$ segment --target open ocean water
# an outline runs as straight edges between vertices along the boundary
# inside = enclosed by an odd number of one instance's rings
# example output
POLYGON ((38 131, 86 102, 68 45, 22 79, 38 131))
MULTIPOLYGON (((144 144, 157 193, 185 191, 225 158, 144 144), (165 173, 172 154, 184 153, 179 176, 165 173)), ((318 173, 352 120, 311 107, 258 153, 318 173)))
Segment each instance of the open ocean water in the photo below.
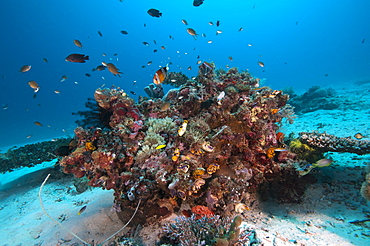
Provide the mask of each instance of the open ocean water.
POLYGON ((135 99, 140 95, 146 96, 143 88, 152 82, 153 75, 158 68, 171 62, 170 71, 181 71, 189 77, 196 76, 198 68, 197 60, 212 62, 219 68, 234 67, 247 70, 273 89, 291 87, 300 94, 314 85, 327 86, 350 83, 370 79, 370 17, 368 13, 370 2, 365 0, 351 1, 288 0, 284 1, 206 0, 199 7, 193 7, 192 0, 176 1, 92 0, 36 1, 3 0, 0 4, 0 28, 1 38, 0 55, 0 145, 3 152, 6 147, 62 136, 72 136, 77 117, 70 114, 84 109, 84 103, 93 96, 94 90, 103 85, 109 87, 113 85, 121 87, 135 99), (120 78, 107 71, 91 71, 102 62, 113 62, 123 74, 120 78), (85 63, 66 62, 64 58, 73 53, 88 55, 90 59, 85 63), (158 18, 150 16, 147 11, 152 8, 159 10, 163 15, 158 18), (40 88, 37 93, 29 86, 28 81, 36 81, 40 88), (25 65, 31 65, 31 70, 22 74, 18 71, 25 65), (195 38, 187 33, 187 28, 192 28, 199 35, 195 38), (79 40, 84 48, 76 47, 73 40, 79 40), (264 67, 259 66, 258 62, 264 62, 264 67), (61 83, 62 76, 68 77, 61 83), (38 121, 42 126, 34 124, 38 121))

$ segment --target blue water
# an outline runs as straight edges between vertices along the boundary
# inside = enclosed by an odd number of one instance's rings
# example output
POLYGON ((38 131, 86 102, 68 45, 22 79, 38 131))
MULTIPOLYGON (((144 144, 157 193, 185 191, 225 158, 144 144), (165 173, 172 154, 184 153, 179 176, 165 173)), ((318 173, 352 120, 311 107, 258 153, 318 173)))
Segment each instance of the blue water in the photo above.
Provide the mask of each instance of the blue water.
POLYGON ((135 91, 137 95, 145 95, 143 88, 151 82, 153 74, 160 67, 172 61, 171 71, 182 71, 190 77, 197 74, 197 55, 203 61, 214 61, 218 67, 231 66, 249 70, 254 76, 265 79, 265 84, 275 89, 291 86, 299 93, 314 85, 327 86, 346 86, 356 81, 370 79, 370 17, 368 13, 370 2, 366 0, 349 1, 317 0, 283 1, 207 0, 199 7, 192 6, 192 0, 175 1, 101 0, 24 1, 16 0, 1 0, 0 5, 0 32, 1 36, 0 59, 0 146, 8 146, 62 136, 72 136, 76 118, 70 114, 83 109, 87 98, 93 96, 94 90, 104 84, 109 87, 113 85, 120 86, 126 91, 135 91), (124 73, 120 79, 107 71, 91 72, 92 68, 100 65, 102 61, 113 63, 124 73), (72 53, 89 54, 90 60, 83 64, 65 62, 65 58, 72 53), (36 97, 27 83, 34 79, 41 87, 36 97), (149 8, 157 9, 164 14, 158 19, 146 14, 149 8), (200 34, 205 33, 206 37, 199 36, 196 40, 185 31, 190 27, 200 34), (32 65, 32 69, 25 73, 18 73, 22 65, 32 65), (73 44, 75 38, 83 43, 83 50, 73 44), (208 25, 209 21, 221 23, 219 27, 208 25), (69 76, 65 82, 60 82, 62 75, 69 76), (189 22, 188 27, 181 23, 182 18, 189 22), (34 121, 40 121, 44 126, 35 126, 34 121), (258 66, 258 61, 264 62, 265 68, 258 66), (120 34, 121 29, 127 31, 128 35, 120 34), (216 30, 221 30, 222 34, 216 35, 216 30), (145 46, 142 42, 148 42, 150 46, 145 46), (92 77, 87 77, 84 73, 90 73, 92 77), (233 61, 228 60, 229 55, 233 57, 233 61), (53 90, 60 90, 60 95, 53 90), (150 60, 152 65, 146 66, 150 60), (162 51, 161 46, 167 47, 162 51), (190 65, 193 69, 187 70, 190 65))

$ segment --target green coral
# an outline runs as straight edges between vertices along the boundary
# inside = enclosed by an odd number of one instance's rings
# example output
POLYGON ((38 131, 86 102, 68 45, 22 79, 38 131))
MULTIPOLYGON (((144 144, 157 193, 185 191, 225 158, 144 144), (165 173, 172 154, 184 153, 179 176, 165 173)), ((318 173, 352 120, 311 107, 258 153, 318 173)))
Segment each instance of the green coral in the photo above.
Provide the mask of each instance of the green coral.
POLYGON ((166 118, 149 118, 145 123, 146 126, 148 126, 148 132, 153 132, 158 133, 162 132, 166 133, 173 134, 176 132, 176 123, 170 118, 168 117, 164 117, 166 118))
POLYGON ((174 121, 168 117, 163 118, 150 118, 144 123, 148 128, 146 135, 142 143, 142 148, 138 152, 136 157, 136 161, 143 162, 152 155, 161 151, 155 148, 160 145, 166 144, 166 139, 159 133, 165 133, 170 135, 175 134, 176 130, 176 125, 174 121))
POLYGON ((205 140, 210 130, 210 128, 204 118, 199 117, 196 117, 189 119, 189 124, 188 122, 187 130, 184 136, 187 141, 193 144, 202 144, 205 140))
POLYGON ((320 151, 316 149, 311 147, 308 145, 303 143, 298 139, 295 139, 291 140, 289 145, 290 151, 296 154, 297 154, 298 158, 313 163, 317 161, 318 160, 323 158, 323 153, 320 151))

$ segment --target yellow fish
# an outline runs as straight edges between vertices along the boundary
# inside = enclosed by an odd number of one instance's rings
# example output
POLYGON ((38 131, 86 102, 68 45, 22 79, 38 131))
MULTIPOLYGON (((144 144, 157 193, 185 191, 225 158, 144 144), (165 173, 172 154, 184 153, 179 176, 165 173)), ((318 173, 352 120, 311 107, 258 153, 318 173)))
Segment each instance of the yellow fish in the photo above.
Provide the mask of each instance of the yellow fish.
POLYGON ((189 120, 184 120, 183 124, 179 127, 178 132, 179 136, 182 136, 185 132, 187 127, 188 121, 189 120))
POLYGON ((167 146, 165 145, 167 144, 163 144, 158 146, 157 145, 156 149, 161 149, 167 146))

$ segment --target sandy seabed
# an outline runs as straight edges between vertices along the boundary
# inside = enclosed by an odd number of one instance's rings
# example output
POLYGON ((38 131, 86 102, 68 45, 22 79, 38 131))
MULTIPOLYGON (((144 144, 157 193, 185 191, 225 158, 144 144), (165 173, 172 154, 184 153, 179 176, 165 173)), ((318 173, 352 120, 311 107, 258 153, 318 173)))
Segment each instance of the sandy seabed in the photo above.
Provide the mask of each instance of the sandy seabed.
MULTIPOLYGON (((309 186, 300 204, 278 204, 274 202, 259 202, 254 205, 251 210, 243 213, 245 226, 255 229, 263 245, 338 245, 342 246, 356 245, 361 246, 370 245, 370 222, 356 223, 352 222, 370 219, 370 203, 363 198, 360 193, 361 184, 364 180, 366 167, 370 161, 370 154, 360 156, 355 154, 345 153, 328 153, 327 157, 333 159, 334 163, 328 167, 321 168, 314 173, 317 182, 309 186)), ((45 215, 41 209, 38 197, 39 187, 49 172, 53 174, 44 187, 42 196, 45 209, 56 219, 81 238, 89 243, 93 240, 97 244, 102 242, 124 225, 111 208, 113 201, 113 192, 96 188, 77 194, 69 177, 60 178, 52 168, 56 164, 55 160, 48 163, 44 163, 32 168, 24 168, 10 173, 0 174, 0 241, 0 245, 7 245, 11 246, 20 245, 76 245, 79 241, 45 215), (80 215, 76 215, 84 204, 87 209, 80 215)), ((370 84, 348 88, 335 88, 343 102, 341 107, 336 110, 321 110, 299 115, 294 124, 290 125, 283 125, 281 130, 287 134, 315 130, 343 137, 353 136, 359 132, 366 136, 370 136, 370 84)), ((162 224, 168 222, 177 215, 174 215, 162 222, 142 228, 140 235, 145 245, 155 245, 159 238, 162 224)), ((119 234, 127 233, 128 227, 119 234)))

